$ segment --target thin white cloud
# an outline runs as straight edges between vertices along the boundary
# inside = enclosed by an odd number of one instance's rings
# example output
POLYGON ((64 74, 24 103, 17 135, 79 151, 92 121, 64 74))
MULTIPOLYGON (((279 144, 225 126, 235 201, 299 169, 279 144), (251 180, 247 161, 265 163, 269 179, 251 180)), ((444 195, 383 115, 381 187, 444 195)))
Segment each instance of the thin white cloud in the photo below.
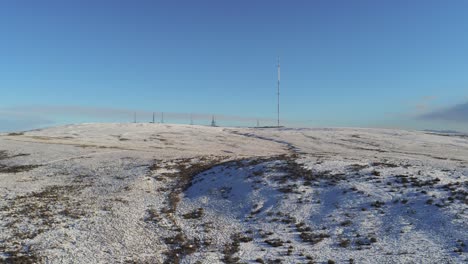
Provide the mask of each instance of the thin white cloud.
POLYGON ((438 120, 442 121, 461 122, 467 122, 468 124, 468 102, 445 108, 436 110, 433 111, 425 114, 420 115, 418 118, 424 120, 438 120))

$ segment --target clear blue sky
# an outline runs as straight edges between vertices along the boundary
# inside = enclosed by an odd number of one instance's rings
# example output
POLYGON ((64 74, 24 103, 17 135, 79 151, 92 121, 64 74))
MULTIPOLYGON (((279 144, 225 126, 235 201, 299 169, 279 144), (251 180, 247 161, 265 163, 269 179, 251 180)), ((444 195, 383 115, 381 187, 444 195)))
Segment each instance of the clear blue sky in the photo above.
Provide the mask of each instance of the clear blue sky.
MULTIPOLYGON (((27 107, 68 107, 111 108, 152 111, 211 113, 250 117, 275 117, 276 56, 282 56, 282 118, 306 126, 373 126, 415 128, 465 128, 466 119, 448 123, 444 120, 420 119, 420 115, 466 103, 468 97, 468 1, 397 0, 393 1, 219 1, 101 1, 95 0, 65 1, 6 0, 0 2, 0 109, 0 122, 11 124, 15 122, 9 114, 27 107)), ((48 120, 54 118, 36 111, 36 116, 48 120)), ((27 113, 15 116, 28 123, 27 113)))

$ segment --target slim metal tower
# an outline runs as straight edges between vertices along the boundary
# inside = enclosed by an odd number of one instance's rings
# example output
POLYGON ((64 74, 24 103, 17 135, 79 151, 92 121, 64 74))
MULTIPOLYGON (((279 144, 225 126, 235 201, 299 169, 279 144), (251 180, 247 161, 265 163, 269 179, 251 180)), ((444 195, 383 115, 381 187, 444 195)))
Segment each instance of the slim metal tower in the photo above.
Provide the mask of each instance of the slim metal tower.
POLYGON ((280 127, 280 57, 278 57, 278 61, 277 68, 278 72, 277 89, 277 126, 280 127))
POLYGON ((152 124, 153 123, 155 123, 155 112, 153 112, 152 124))
POLYGON ((161 112, 161 123, 164 123, 164 112, 161 112))
POLYGON ((212 119, 211 126, 214 127, 216 127, 216 124, 215 117, 213 114, 212 119))

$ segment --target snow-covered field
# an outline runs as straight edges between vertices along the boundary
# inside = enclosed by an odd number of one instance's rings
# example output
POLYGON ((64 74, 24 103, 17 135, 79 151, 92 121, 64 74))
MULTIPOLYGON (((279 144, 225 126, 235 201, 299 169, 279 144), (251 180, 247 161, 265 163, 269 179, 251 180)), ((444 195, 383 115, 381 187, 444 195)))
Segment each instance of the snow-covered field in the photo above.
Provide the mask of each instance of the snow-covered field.
POLYGON ((468 263, 468 138, 461 135, 442 135, 425 132, 377 129, 279 129, 229 128, 156 124, 82 124, 0 135, 0 263, 300 263, 468 263))

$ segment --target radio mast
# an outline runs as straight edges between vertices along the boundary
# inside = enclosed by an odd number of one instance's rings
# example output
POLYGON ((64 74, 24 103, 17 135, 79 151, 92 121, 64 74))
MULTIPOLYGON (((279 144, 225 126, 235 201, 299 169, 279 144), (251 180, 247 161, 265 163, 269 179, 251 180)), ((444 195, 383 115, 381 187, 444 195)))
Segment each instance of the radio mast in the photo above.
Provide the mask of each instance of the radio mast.
POLYGON ((212 119, 211 126, 214 127, 216 127, 216 124, 215 117, 213 114, 212 119))
POLYGON ((280 127, 280 57, 278 57, 278 61, 277 68, 278 72, 277 89, 277 126, 280 127))

